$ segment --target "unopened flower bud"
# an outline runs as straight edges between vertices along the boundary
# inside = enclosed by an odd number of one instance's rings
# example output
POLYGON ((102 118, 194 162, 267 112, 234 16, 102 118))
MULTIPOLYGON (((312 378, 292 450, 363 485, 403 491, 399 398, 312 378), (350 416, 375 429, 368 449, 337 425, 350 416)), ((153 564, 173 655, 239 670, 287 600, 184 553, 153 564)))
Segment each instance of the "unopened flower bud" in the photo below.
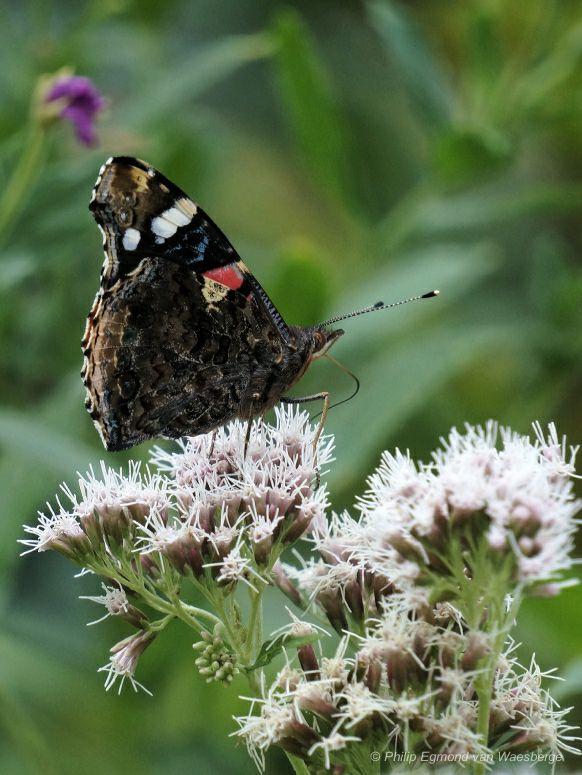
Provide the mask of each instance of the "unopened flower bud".
POLYGON ((364 683, 371 692, 375 693, 379 689, 382 676, 382 667, 379 661, 375 660, 371 660, 368 665, 364 677, 364 683))
POLYGON ((308 680, 319 680, 320 675, 319 670, 319 664, 314 650, 312 644, 306 644, 297 649, 298 658, 302 668, 304 671, 308 680))
POLYGON ((330 589, 326 589, 318 592, 317 597, 317 601, 325 613, 334 629, 341 634, 347 629, 347 621, 342 599, 338 591, 330 589))
POLYGON ((436 628, 427 622, 422 620, 418 620, 414 629, 413 646, 413 650, 420 661, 426 664, 427 658, 431 645, 434 643, 436 628))
POLYGON ((387 649, 386 665, 388 684, 395 692, 400 693, 404 691, 409 683, 413 684, 423 678, 423 670, 416 660, 411 654, 395 646, 387 649))
POLYGON ((306 724, 296 720, 290 721, 285 730, 285 735, 279 744, 283 749, 290 752, 304 751, 312 745, 319 737, 312 728, 306 724))
POLYGON ((190 531, 187 532, 183 532, 173 541, 168 543, 163 547, 162 554, 167 557, 175 568, 182 574, 191 571, 197 579, 203 574, 203 560, 201 551, 202 541, 190 531))
POLYGON ((157 564, 155 554, 152 552, 145 552, 139 554, 139 560, 144 572, 153 577, 156 577, 160 575, 160 570, 157 564))
POLYGON ((513 716, 509 713, 503 704, 494 700, 491 705, 490 712, 490 730, 492 735, 499 737, 508 730, 513 724, 515 720, 513 716))
POLYGON ((80 515, 80 521, 89 536, 93 530, 97 539, 100 543, 105 541, 110 548, 122 546, 124 539, 129 535, 132 522, 128 509, 120 504, 105 503, 93 506, 92 510, 80 515))
POLYGON ((344 593, 347 604, 354 619, 358 622, 362 622, 364 617, 364 605, 361 586, 358 579, 356 578, 346 584, 344 593))
POLYGON ((206 631, 201 633, 202 640, 192 645, 193 649, 201 652, 195 663, 201 675, 205 676, 207 683, 214 681, 230 684, 240 671, 236 661, 236 657, 231 653, 223 640, 221 626, 217 624, 213 634, 206 631))
POLYGON ((302 599, 300 593, 292 583, 287 575, 281 562, 277 561, 272 569, 271 574, 272 579, 278 588, 291 599, 292 602, 299 607, 302 605, 302 599))

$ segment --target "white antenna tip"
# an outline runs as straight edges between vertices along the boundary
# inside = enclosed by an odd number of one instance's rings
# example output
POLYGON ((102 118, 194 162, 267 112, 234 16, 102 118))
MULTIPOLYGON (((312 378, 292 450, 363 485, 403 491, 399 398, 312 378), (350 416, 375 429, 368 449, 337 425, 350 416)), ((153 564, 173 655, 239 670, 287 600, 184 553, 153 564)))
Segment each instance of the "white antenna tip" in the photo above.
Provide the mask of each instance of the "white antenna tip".
POLYGON ((440 291, 435 289, 427 293, 423 294, 421 298, 428 298, 435 297, 439 295, 440 291))

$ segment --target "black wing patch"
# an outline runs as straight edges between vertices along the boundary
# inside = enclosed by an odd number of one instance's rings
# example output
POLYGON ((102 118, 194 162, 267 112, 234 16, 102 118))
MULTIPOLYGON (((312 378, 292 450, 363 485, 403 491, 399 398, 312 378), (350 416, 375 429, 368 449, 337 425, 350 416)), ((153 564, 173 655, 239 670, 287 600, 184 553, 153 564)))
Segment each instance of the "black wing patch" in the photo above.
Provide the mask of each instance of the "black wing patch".
POLYGON ((102 283, 106 286, 134 270, 143 257, 157 257, 177 263, 201 274, 205 274, 246 296, 252 295, 265 307, 282 336, 289 338, 289 329, 264 290, 242 261, 225 235, 206 213, 177 186, 147 163, 130 157, 115 157, 108 160, 101 169, 95 185, 89 207, 104 235, 104 247, 107 259, 102 273, 102 283))

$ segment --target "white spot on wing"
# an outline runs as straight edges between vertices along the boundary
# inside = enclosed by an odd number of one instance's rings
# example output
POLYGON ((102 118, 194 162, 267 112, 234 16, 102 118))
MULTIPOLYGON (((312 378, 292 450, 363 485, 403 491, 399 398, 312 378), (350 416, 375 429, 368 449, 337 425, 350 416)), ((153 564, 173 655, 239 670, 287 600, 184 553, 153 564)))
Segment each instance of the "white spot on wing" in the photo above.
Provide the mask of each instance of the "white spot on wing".
POLYGON ((122 240, 123 246, 126 250, 130 251, 135 250, 140 240, 141 236, 140 232, 136 229, 131 227, 126 229, 122 240))
POLYGON ((156 243, 162 241, 170 237, 174 236, 178 228, 188 225, 197 213, 197 207, 188 197, 183 197, 175 201, 174 205, 161 213, 160 215, 152 219, 151 227, 156 239, 156 243))
POLYGON ((158 216, 152 219, 151 227, 154 234, 157 236, 165 239, 172 236, 176 233, 178 226, 168 220, 163 216, 158 216))
POLYGON ((191 222, 191 216, 188 215, 182 210, 177 207, 172 207, 162 213, 162 217, 167 220, 179 227, 185 226, 191 222))

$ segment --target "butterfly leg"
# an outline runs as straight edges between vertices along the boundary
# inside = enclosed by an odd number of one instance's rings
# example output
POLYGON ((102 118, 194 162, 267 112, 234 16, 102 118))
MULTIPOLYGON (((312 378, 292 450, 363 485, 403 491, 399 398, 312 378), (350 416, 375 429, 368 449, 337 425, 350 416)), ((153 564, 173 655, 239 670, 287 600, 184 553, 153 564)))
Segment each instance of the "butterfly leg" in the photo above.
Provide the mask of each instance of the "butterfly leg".
MULTIPOLYGON (((283 397, 280 399, 282 403, 293 404, 299 404, 319 400, 323 400, 323 406, 320 415, 320 419, 314 439, 313 444, 314 453, 316 453, 317 445, 323 429, 330 405, 329 394, 326 390, 319 393, 297 398, 283 397)), ((316 486, 319 487, 320 479, 319 469, 316 466, 316 486)))
POLYGON ((208 458, 212 457, 214 449, 216 439, 218 431, 218 427, 212 431, 212 435, 209 452, 208 453, 208 458))
POLYGON ((250 439, 251 432, 253 420, 252 418, 247 421, 246 433, 245 435, 244 448, 243 459, 247 460, 246 459, 247 452, 250 439))
POLYGON ((248 418, 247 423, 244 446, 244 450, 243 459, 246 459, 246 456, 251 434, 253 420, 256 414, 253 408, 254 403, 260 400, 260 393, 253 393, 252 398, 247 407, 245 407, 245 412, 244 417, 248 418))

